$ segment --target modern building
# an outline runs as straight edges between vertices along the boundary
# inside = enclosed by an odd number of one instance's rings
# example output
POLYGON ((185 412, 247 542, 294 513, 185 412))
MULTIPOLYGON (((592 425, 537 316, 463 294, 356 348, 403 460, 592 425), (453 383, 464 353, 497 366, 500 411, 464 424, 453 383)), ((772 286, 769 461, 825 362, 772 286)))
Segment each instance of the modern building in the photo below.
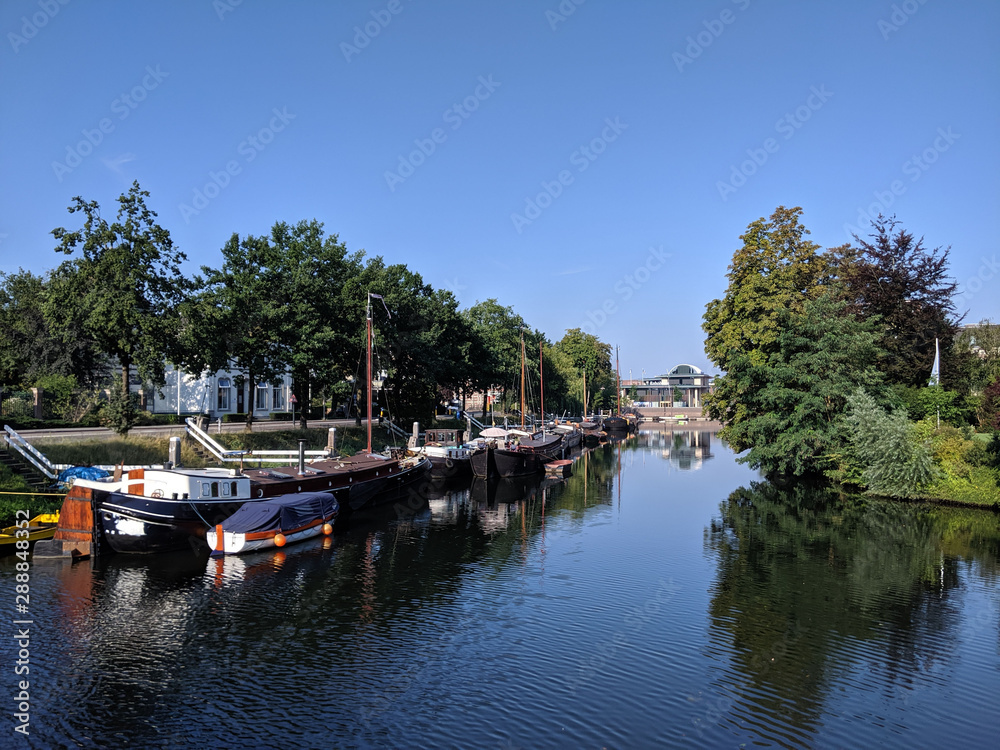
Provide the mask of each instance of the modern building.
POLYGON ((679 364, 663 375, 622 382, 623 395, 629 393, 634 385, 636 392, 635 398, 636 406, 659 407, 701 407, 704 395, 711 391, 714 377, 689 364, 679 364), (675 389, 679 390, 680 400, 675 400, 675 389))

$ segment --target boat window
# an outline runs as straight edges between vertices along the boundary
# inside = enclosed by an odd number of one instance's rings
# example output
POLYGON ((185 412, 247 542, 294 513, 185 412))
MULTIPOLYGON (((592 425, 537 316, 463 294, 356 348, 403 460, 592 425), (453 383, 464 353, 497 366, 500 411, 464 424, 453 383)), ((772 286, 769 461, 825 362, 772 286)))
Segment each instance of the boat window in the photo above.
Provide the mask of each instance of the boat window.
POLYGON ((219 497, 219 482, 211 482, 211 497, 219 497))
POLYGON ((210 484, 206 482, 202 482, 202 497, 206 497, 209 496, 211 491, 210 484))
POLYGON ((230 484, 228 483, 222 483, 222 488, 221 486, 223 496, 229 496, 230 494, 230 484))
POLYGON ((237 496, 238 494, 238 486, 237 482, 233 481, 235 482, 231 482, 231 495, 233 496, 237 496))

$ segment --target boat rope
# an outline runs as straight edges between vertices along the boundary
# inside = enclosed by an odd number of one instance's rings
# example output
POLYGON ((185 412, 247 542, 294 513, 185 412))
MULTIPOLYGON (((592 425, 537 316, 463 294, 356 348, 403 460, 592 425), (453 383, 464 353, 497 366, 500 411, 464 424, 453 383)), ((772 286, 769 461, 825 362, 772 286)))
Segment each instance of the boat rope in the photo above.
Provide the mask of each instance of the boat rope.
POLYGON ((207 529, 213 529, 214 527, 213 525, 208 523, 206 519, 201 515, 194 503, 189 500, 189 504, 192 508, 197 516, 202 520, 205 525, 207 529))
POLYGON ((65 492, 59 493, 40 492, 32 491, 0 491, 0 495, 21 495, 44 496, 52 496, 63 497, 67 494, 65 492))

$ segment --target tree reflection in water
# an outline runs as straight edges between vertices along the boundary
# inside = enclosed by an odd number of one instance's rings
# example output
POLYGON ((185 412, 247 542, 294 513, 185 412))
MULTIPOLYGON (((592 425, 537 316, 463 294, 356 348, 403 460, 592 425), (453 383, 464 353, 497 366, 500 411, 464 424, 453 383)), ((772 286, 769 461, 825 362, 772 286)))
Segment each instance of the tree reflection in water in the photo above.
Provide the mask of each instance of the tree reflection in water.
MULTIPOLYGON (((730 494, 706 532, 705 550, 717 560, 718 572, 710 594, 710 650, 716 658, 725 653, 729 663, 719 669, 712 684, 717 694, 705 697, 705 710, 694 722, 701 731, 714 724, 739 728, 753 722, 766 737, 794 745, 811 742, 837 686, 847 685, 868 695, 856 699, 861 707, 875 689, 895 698, 904 710, 912 694, 931 682, 940 684, 944 661, 953 655, 962 606, 958 600, 966 579, 962 571, 973 565, 977 576, 996 581, 1000 533, 995 513, 842 496, 827 489, 804 486, 779 488, 768 482, 755 482, 730 494)), ((993 616, 986 610, 974 618, 983 625, 993 616)))

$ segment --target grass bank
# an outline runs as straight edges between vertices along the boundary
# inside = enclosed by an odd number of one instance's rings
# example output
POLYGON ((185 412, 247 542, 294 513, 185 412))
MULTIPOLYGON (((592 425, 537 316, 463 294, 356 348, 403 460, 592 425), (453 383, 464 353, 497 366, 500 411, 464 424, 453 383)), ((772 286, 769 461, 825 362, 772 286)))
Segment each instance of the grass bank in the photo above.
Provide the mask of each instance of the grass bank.
POLYGON ((50 496, 33 492, 22 477, 14 474, 4 465, 0 464, 0 527, 6 527, 14 524, 17 510, 28 510, 29 518, 39 514, 56 511, 60 508, 62 501, 62 496, 50 496))
MULTIPOLYGON (((71 440, 57 438, 47 441, 41 439, 32 442, 53 463, 80 466, 146 465, 163 463, 168 459, 169 437, 149 437, 131 436, 126 438, 71 440)), ((306 439, 306 450, 324 450, 327 443, 328 431, 325 427, 317 429, 226 433, 211 436, 229 450, 297 450, 299 439, 306 439)), ((59 510, 63 495, 49 496, 33 494, 24 480, 0 464, 0 493, 17 493, 0 495, 0 526, 13 525, 16 510, 27 509, 32 515, 59 510)), ((367 438, 366 428, 350 427, 337 427, 338 453, 351 455, 366 448, 367 438)), ((202 468, 213 464, 196 455, 190 442, 185 439, 182 443, 182 465, 189 468, 202 468)), ((373 450, 380 451, 386 447, 403 443, 388 441, 384 432, 375 432, 373 436, 373 450)), ((257 465, 251 458, 246 465, 257 465)))

